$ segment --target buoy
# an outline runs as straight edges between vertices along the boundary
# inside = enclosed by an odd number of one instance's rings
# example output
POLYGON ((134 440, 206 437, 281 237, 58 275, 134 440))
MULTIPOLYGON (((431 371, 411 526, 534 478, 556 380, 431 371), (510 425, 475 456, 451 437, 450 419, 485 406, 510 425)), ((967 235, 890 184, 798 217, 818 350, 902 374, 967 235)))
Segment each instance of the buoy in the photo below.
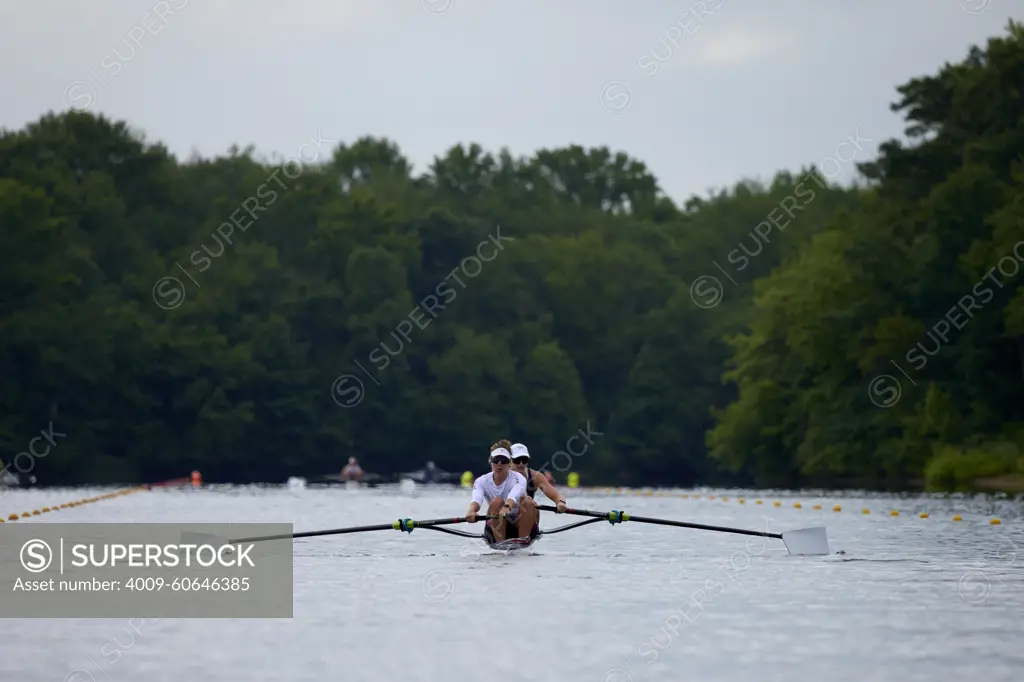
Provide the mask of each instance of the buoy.
POLYGON ((779 501, 775 501, 773 504, 774 507, 779 507, 781 506, 781 502, 779 501))
POLYGON ((760 500, 756 500, 755 504, 758 505, 759 505, 763 504, 762 500, 758 499, 760 500))
POLYGON ((684 499, 688 499, 689 497, 689 495, 685 494, 681 494, 681 498, 684 499))
POLYGON ((191 483, 193 487, 197 487, 201 486, 202 482, 201 475, 198 470, 193 470, 191 473, 191 483))
POLYGON ((792 506, 797 509, 803 508, 800 502, 797 502, 792 506))
POLYGON ((890 513, 890 515, 894 517, 899 516, 899 511, 897 510, 892 510, 890 513))
POLYGON ((822 508, 820 504, 817 504, 813 506, 814 511, 815 510, 821 510, 821 508, 822 508))
POLYGON ((956 515, 951 519, 955 522, 958 522, 962 521, 962 517, 960 515, 956 515))
POLYGON ((709 495, 708 498, 710 500, 714 500, 715 498, 715 496, 713 495, 709 495))
POLYGON ((580 478, 578 472, 569 472, 567 479, 567 484, 569 488, 575 488, 579 487, 580 478))
POLYGON ((870 514, 870 510, 866 508, 865 508, 861 510, 864 515, 870 514))
POLYGON ((741 498, 737 501, 741 504, 745 504, 745 502, 746 502, 744 498, 741 498))
POLYGON ((721 498, 723 502, 728 502, 729 497, 724 497, 722 498, 721 498))
POLYGON ((929 514, 926 512, 921 512, 919 516, 920 518, 925 519, 929 517, 929 514))
POLYGON ((835 505, 833 508, 833 512, 840 512, 841 510, 841 506, 839 505, 835 505))
POLYGON ((461 487, 466 488, 471 488, 473 484, 473 475, 471 471, 464 471, 460 479, 461 487))
POLYGON ((994 518, 989 521, 990 525, 1001 525, 1001 521, 997 518, 994 518))
POLYGON ((17 521, 19 517, 18 516, 17 514, 13 513, 9 515, 8 520, 11 521, 17 521))

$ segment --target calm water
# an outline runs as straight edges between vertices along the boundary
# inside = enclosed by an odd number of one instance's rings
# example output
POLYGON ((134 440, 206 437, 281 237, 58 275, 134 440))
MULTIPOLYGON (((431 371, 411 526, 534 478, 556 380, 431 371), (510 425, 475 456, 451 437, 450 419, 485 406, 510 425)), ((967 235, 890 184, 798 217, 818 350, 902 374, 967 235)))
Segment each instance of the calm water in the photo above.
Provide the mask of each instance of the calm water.
MULTIPOLYGON (((739 505, 732 490, 729 501, 589 493, 568 496, 571 506, 777 531, 827 524, 834 556, 788 558, 780 541, 638 524, 594 524, 542 539, 525 555, 490 554, 481 543, 421 529, 409 535, 392 531, 308 539, 295 543, 293 620, 5 620, 0 641, 0 681, 25 682, 346 680, 379 682, 489 679, 571 682, 807 680, 858 681, 1020 680, 1024 672, 1024 518, 1020 502, 967 499, 865 499, 746 493, 747 504, 739 505)), ((300 530, 462 515, 469 501, 462 491, 247 489, 151 492, 122 497, 19 522, 291 522, 300 530)), ((96 495, 98 491, 17 491, 0 500, 4 515, 96 495)), ((542 528, 576 520, 545 513, 542 528)))

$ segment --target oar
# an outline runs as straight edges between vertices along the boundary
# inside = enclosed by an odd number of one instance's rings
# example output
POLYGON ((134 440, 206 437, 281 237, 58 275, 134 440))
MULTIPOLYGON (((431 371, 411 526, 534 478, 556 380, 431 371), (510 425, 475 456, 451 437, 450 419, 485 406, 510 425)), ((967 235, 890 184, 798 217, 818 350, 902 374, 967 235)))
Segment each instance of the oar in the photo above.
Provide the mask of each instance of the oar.
MULTIPOLYGON (((563 513, 607 520, 613 524, 628 521, 712 531, 781 539, 791 555, 829 555, 829 550, 826 527, 818 527, 774 533, 700 524, 689 522, 634 516, 621 511, 599 512, 566 508, 563 513)), ((537 505, 541 510, 557 512, 557 508, 549 505, 537 505)))
MULTIPOLYGON (((350 527, 293 533, 232 539, 221 538, 200 533, 183 533, 183 537, 188 537, 191 541, 208 542, 215 540, 228 544, 286 539, 293 539, 309 537, 387 530, 398 530, 410 533, 416 528, 423 528, 430 529, 438 526, 449 525, 467 522, 467 517, 451 518, 418 521, 406 518, 386 524, 350 527)), ((477 520, 486 520, 496 518, 491 516, 481 515, 476 517, 477 520)))

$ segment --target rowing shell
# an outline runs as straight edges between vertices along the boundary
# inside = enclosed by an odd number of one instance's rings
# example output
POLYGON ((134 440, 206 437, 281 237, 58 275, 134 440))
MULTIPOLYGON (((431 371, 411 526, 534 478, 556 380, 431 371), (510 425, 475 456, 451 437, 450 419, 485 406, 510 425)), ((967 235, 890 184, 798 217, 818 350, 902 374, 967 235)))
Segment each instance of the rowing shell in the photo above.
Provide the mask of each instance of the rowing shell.
POLYGON ((540 537, 540 534, 533 537, 512 538, 494 543, 489 543, 489 549, 501 551, 516 551, 526 549, 533 545, 540 537))

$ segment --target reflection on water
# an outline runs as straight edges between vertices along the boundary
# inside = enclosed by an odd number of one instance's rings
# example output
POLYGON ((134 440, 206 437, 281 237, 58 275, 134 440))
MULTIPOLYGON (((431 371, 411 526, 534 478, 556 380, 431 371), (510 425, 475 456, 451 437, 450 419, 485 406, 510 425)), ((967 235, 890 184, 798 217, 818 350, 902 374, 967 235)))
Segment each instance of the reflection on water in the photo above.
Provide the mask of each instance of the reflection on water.
MULTIPOLYGON (((543 538, 523 554, 493 554, 481 542, 421 529, 409 534, 387 531, 305 539, 295 542, 295 617, 290 620, 6 620, 0 659, 0 679, 22 682, 133 680, 175 682, 181 677, 212 682, 345 679, 351 681, 492 679, 570 682, 840 680, 1018 680, 1024 671, 1022 610, 1024 606, 1024 519, 1019 501, 917 496, 854 498, 730 491, 731 502, 643 496, 571 495, 571 506, 778 532, 827 524, 833 553, 826 557, 789 557, 778 540, 638 524, 594 524, 543 538)), ((468 504, 463 490, 267 489, 162 490, 118 498, 20 521, 24 523, 74 522, 291 522, 297 531, 460 515, 468 504)), ((13 491, 2 503, 4 514, 75 499, 97 492, 13 491)), ((573 520, 544 514, 542 528, 573 520)))

